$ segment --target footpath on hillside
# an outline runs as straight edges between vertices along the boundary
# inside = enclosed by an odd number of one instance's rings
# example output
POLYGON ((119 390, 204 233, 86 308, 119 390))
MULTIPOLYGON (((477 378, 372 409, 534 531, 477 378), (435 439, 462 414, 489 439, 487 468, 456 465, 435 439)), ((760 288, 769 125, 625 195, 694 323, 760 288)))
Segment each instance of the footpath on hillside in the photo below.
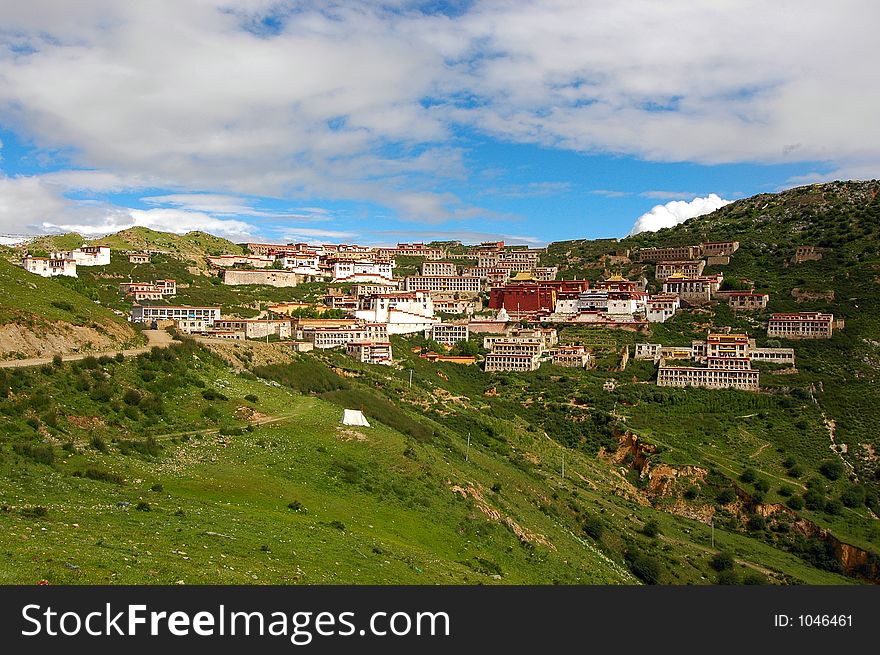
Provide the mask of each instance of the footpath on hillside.
MULTIPOLYGON (((125 357, 134 356, 149 352, 154 347, 166 348, 174 342, 172 336, 164 330, 144 330, 143 334, 147 337, 147 345, 139 348, 123 350, 114 350, 98 352, 74 353, 62 355, 62 361, 70 361, 81 360, 87 357, 115 356, 120 353, 125 357)), ((0 368, 7 368, 37 366, 52 363, 54 357, 45 357, 43 358, 33 358, 14 360, 0 361, 0 368)))

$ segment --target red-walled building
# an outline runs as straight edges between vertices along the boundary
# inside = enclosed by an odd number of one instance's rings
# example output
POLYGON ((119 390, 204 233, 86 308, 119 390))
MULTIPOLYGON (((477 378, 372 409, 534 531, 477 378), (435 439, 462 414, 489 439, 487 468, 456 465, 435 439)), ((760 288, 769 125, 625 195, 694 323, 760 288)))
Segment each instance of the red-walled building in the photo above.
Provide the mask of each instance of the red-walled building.
POLYGON ((580 293, 589 290, 589 280, 558 280, 556 281, 515 283, 500 287, 495 287, 490 290, 489 308, 497 310, 503 308, 510 313, 526 313, 544 311, 554 311, 558 298, 575 297, 580 293))

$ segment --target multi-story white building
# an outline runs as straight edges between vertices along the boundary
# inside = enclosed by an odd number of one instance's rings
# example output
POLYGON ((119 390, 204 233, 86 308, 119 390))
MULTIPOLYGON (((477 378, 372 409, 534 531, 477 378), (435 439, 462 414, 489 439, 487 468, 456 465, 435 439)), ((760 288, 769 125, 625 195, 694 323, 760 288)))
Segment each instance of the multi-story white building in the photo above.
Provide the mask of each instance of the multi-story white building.
POLYGON ((692 304, 700 304, 710 301, 714 293, 718 291, 723 280, 723 275, 704 276, 692 278, 685 277, 675 273, 663 282, 663 293, 668 294, 676 294, 682 301, 692 304))
POLYGON ((458 299, 441 297, 434 299, 434 307, 436 312, 440 313, 464 315, 472 315, 477 309, 477 302, 473 299, 458 299))
POLYGON ((292 332, 291 321, 288 319, 246 319, 229 318, 215 320, 213 327, 220 330, 243 332, 247 339, 265 338, 270 335, 276 335, 281 339, 290 339, 292 332))
POLYGON ((288 253, 278 259, 282 267, 288 270, 305 275, 317 276, 323 274, 319 267, 319 257, 317 253, 313 252, 299 252, 295 253, 288 253))
POLYGON ((83 246, 61 254, 65 257, 74 259, 78 266, 102 266, 110 264, 111 256, 111 251, 109 246, 100 245, 96 246, 83 246))
POLYGON ((617 315, 631 315, 645 310, 648 294, 644 292, 630 291, 607 292, 607 310, 608 314, 617 315))
POLYGON ((388 340, 387 324, 363 324, 358 326, 326 327, 307 327, 298 332, 297 338, 313 343, 315 348, 320 349, 333 348, 343 346, 353 341, 374 341, 383 342, 388 340))
POLYGON ((567 346, 561 346, 552 354, 552 363, 558 366, 574 368, 585 368, 589 363, 590 359, 590 355, 582 345, 569 345, 567 346))
POLYGON ((77 277, 77 264, 75 259, 64 257, 54 255, 48 258, 40 257, 34 257, 30 255, 25 256, 22 261, 22 266, 29 272, 45 277, 62 276, 77 277))
POLYGON ((515 353, 503 354, 489 353, 485 359, 485 366, 484 370, 487 372, 504 371, 517 371, 524 372, 537 370, 540 366, 540 362, 539 355, 535 354, 515 353))
POLYGON ((713 389, 725 389, 729 388, 750 391, 759 391, 759 373, 756 369, 744 368, 707 368, 685 367, 671 367, 661 366, 658 370, 657 386, 684 387, 692 386, 713 389))
POLYGON ((554 267, 535 267, 533 272, 536 280, 541 281, 551 281, 555 280, 558 273, 558 267, 552 266, 554 267))
POLYGON ((129 263, 136 264, 147 264, 151 262, 151 255, 148 253, 128 253, 128 259, 129 263))
POLYGON ((456 262, 441 261, 426 261, 421 264, 420 270, 422 276, 456 276, 458 273, 456 262))
POLYGON ((673 316, 680 308, 680 300, 678 296, 673 294, 657 294, 648 298, 646 308, 646 317, 649 322, 664 322, 673 316))
POLYGON ((393 258, 399 256, 407 256, 424 257, 429 260, 443 260, 446 256, 446 251, 441 248, 429 246, 422 243, 398 243, 396 248, 378 248, 378 254, 383 257, 393 258))
POLYGON ((436 276, 414 276, 406 277, 404 287, 408 291, 451 292, 478 294, 482 289, 482 283, 480 278, 454 275, 438 275, 436 276))
POLYGON ((748 311, 765 309, 769 302, 769 294, 752 292, 733 292, 727 294, 729 306, 735 311, 740 310, 748 311))
POLYGON ((360 297, 375 295, 380 294, 393 293, 401 289, 399 285, 396 281, 393 283, 362 283, 354 285, 353 290, 353 295, 360 297))
POLYGON ((768 323, 768 337, 775 338, 800 339, 808 339, 831 338, 835 324, 833 314, 817 312, 802 312, 798 313, 777 313, 772 315, 768 323))
POLYGON ((159 289, 163 296, 172 296, 176 295, 176 280, 172 279, 160 279, 154 281, 154 285, 159 289))
POLYGON ((440 323, 432 327, 429 338, 434 341, 446 345, 453 345, 460 342, 469 340, 469 329, 467 324, 462 324, 440 323))
POLYGON ((366 298, 363 308, 355 311, 355 317, 368 322, 388 324, 388 334, 402 334, 418 332, 423 332, 430 329, 441 320, 434 315, 433 302, 429 294, 421 292, 397 292, 386 294, 380 294, 366 298))
POLYGON ((333 282, 371 283, 376 284, 394 284, 393 275, 394 261, 368 260, 361 259, 350 261, 336 261, 333 265, 333 282))
POLYGON ((149 323, 153 321, 165 320, 200 319, 204 320, 206 326, 212 326, 214 322, 220 318, 221 307, 166 306, 154 305, 156 306, 134 305, 131 311, 131 321, 138 323, 149 323))
POLYGON ((392 356, 392 347, 390 342, 364 341, 351 341, 346 344, 347 354, 362 363, 390 365, 393 363, 392 356))

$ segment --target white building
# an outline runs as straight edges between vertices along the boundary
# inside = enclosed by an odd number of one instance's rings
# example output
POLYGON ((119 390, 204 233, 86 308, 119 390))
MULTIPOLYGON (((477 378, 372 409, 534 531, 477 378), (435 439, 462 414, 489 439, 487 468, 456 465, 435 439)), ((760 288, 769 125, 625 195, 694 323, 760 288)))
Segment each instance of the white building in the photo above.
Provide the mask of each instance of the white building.
POLYGON ((387 325, 383 324, 365 324, 358 326, 348 327, 344 326, 336 327, 313 327, 305 328, 297 333, 297 338, 314 344, 314 348, 323 349, 339 347, 354 341, 387 341, 388 337, 387 325))
POLYGON ((23 267, 29 272, 45 277, 62 276, 77 277, 77 263, 73 258, 61 257, 53 253, 53 256, 48 258, 39 257, 35 257, 28 255, 23 258, 22 263, 23 267))
POLYGON ((206 326, 212 326, 214 322, 220 318, 221 307, 165 306, 152 306, 134 305, 131 311, 131 321, 138 323, 148 323, 161 320, 203 319, 206 326))
POLYGON ((439 261, 426 261, 421 264, 421 276, 456 276, 458 273, 456 262, 439 261))
POLYGON ((443 275, 427 276, 423 275, 406 277, 404 287, 408 291, 453 292, 477 294, 482 290, 482 278, 452 275, 443 275))
POLYGON ((323 274, 319 268, 319 257, 317 253, 311 252, 304 252, 300 253, 289 253, 280 258, 279 260, 283 268, 304 275, 317 276, 323 274))
POLYGON ((662 323, 676 314, 680 307, 680 299, 677 295, 671 294, 658 294, 648 298, 646 309, 646 317, 649 322, 657 322, 662 323))
POLYGON ((362 363, 392 365, 392 347, 390 342, 362 341, 351 341, 346 344, 347 354, 362 363))
POLYGON ((362 320, 373 323, 387 323, 389 334, 403 334, 421 332, 432 329, 434 325, 440 323, 440 319, 435 316, 433 302, 429 294, 420 292, 397 292, 385 294, 377 294, 366 299, 365 308, 355 311, 355 317, 362 320))
POLYGON ((336 261, 333 265, 333 282, 355 282, 362 283, 371 282, 380 284, 392 282, 394 262, 390 261, 377 261, 360 259, 351 261, 336 261))
POLYGON ((430 332, 430 339, 438 343, 446 345, 453 345, 459 342, 467 341, 469 337, 469 329, 467 324, 454 324, 442 323, 433 326, 430 332))
POLYGON ((110 264, 110 247, 106 246, 83 246, 61 254, 67 257, 75 260, 78 266, 101 266, 110 264))

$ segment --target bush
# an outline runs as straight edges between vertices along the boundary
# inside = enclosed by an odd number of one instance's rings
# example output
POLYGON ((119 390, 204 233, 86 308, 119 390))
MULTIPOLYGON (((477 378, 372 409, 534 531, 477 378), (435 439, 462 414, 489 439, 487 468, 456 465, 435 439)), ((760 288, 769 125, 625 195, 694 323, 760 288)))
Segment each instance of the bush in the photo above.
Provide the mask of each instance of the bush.
POLYGON ((75 477, 83 477, 94 480, 99 481, 109 482, 120 485, 124 484, 124 480, 121 475, 94 468, 89 468, 82 472, 73 473, 75 477))
POLYGON ((780 486, 778 490, 779 495, 785 497, 791 497, 794 492, 794 488, 789 485, 783 484, 785 485, 780 486))
POLYGON ((342 531, 345 531, 345 525, 341 521, 335 520, 330 522, 330 527, 332 527, 342 531))
POLYGON ((652 519, 646 522, 641 530, 642 534, 651 538, 657 537, 660 533, 659 525, 656 520, 652 519))
POLYGON ((61 355, 59 354, 55 354, 52 359, 52 363, 55 367, 59 367, 63 365, 63 359, 61 355))
POLYGON ((727 569, 729 570, 724 570, 719 573, 716 579, 716 584, 721 585, 739 585, 739 579, 736 571, 732 569, 727 569))
POLYGON ((295 500, 288 503, 287 507, 293 511, 298 512, 305 513, 306 509, 300 501, 295 500))
POLYGON ((115 361, 119 363, 121 363, 124 361, 124 357, 123 353, 119 352, 117 352, 114 357, 115 361))
POLYGON ((495 493, 500 493, 502 488, 500 483, 496 482, 491 486, 491 491, 495 493))
POLYGON ((699 486, 694 485, 690 485, 684 492, 684 497, 689 500, 694 500, 699 496, 700 490, 699 486))
POLYGON ((45 518, 48 514, 48 509, 43 506, 35 506, 21 509, 21 514, 26 517, 31 518, 45 518))
POLYGON ((766 479, 762 478, 758 478, 754 483, 754 488, 758 491, 762 493, 767 493, 770 489, 770 484, 766 479))
POLYGON ((134 406, 139 404, 141 402, 142 396, 140 392, 134 389, 128 389, 123 396, 123 401, 128 405, 134 406))
POLYGON ((583 526, 583 531, 589 536, 598 541, 602 537, 604 526, 601 520, 598 516, 590 514, 586 516, 583 526))
POLYGON ((813 511, 821 511, 825 506, 825 499, 822 493, 815 489, 809 489, 803 496, 804 504, 807 509, 813 511))
POLYGON ((824 508, 825 513, 832 515, 840 515, 843 510, 843 505, 841 501, 834 499, 826 501, 824 508))
POLYGON ((106 443, 102 437, 98 435, 93 435, 90 440, 90 445, 95 449, 102 452, 107 452, 107 447, 106 443))
POLYGON ((799 465, 795 464, 795 465, 788 469, 788 473, 791 477, 796 478, 800 478, 803 474, 803 468, 799 465))
POLYGON ((804 505, 804 499, 797 495, 793 495, 788 499, 787 503, 788 507, 794 510, 799 510, 803 509, 804 505))
POLYGON ((212 389, 207 389, 202 392, 202 397, 207 400, 211 401, 218 400, 225 401, 229 398, 223 394, 212 389))
POLYGON ((254 394, 248 394, 244 396, 245 400, 254 404, 257 404, 259 400, 258 396, 254 394))
POLYGON ((750 571, 745 574, 742 579, 742 585, 764 585, 769 584, 765 576, 756 571, 750 571))
POLYGON ((745 483, 752 483, 757 479, 757 475, 755 470, 751 468, 748 468, 743 471, 739 477, 739 480, 745 483))
POLYGON ((735 563, 732 555, 725 551, 721 551, 713 556, 710 560, 709 564, 714 570, 719 572, 733 569, 735 563))
POLYGON ((643 553, 639 553, 629 557, 629 567, 632 573, 638 578, 647 584, 657 584, 660 578, 661 570, 660 564, 655 557, 643 553))
POLYGON ((718 492, 715 498, 716 502, 721 505, 727 504, 732 502, 736 499, 736 495, 733 489, 729 488, 724 488, 718 492))
POLYGON ((151 491, 159 493, 164 491, 164 487, 162 484, 158 483, 151 486, 151 491))
POLYGON ((832 481, 838 480, 845 472, 845 468, 842 462, 838 459, 830 459, 822 462, 819 467, 819 472, 827 478, 832 481))
POLYGON ((139 501, 136 506, 135 509, 139 511, 147 511, 147 512, 151 511, 151 507, 149 503, 144 501, 139 501))
POLYGON ((766 522, 764 518, 760 515, 754 514, 749 517, 747 524, 747 529, 750 531, 758 531, 763 530, 766 526, 766 522))
POLYGON ((864 504, 866 495, 865 488, 860 485, 851 485, 841 494, 840 499, 843 504, 847 507, 852 508, 860 507, 864 504))
POLYGON ((27 458, 37 463, 51 465, 54 461, 54 449, 49 445, 33 445, 29 443, 19 443, 13 445, 13 451, 19 455, 27 458))

